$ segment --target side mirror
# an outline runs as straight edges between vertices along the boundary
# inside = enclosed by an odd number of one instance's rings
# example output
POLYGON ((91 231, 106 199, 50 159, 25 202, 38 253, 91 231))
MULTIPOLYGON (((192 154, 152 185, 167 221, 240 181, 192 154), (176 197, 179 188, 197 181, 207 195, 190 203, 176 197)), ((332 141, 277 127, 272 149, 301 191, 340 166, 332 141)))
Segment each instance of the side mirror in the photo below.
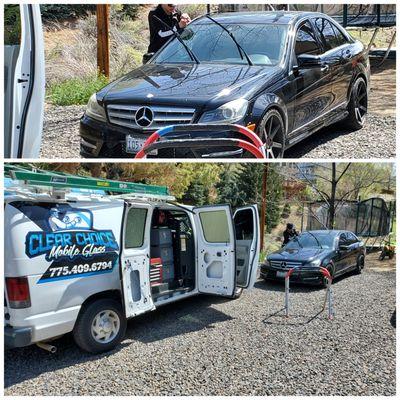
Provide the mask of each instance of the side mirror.
POLYGON ((301 54, 297 56, 298 66, 296 67, 301 68, 319 68, 322 66, 322 62, 320 57, 315 55, 305 54, 301 54))
POLYGON ((142 62, 143 64, 147 64, 148 61, 153 57, 155 53, 147 53, 143 55, 142 62))

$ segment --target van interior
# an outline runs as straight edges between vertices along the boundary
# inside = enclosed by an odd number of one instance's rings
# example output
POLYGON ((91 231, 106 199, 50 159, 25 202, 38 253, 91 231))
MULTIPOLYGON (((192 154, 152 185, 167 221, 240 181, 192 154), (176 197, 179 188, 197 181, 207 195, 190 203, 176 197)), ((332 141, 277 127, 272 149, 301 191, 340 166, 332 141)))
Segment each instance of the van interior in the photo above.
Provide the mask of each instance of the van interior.
POLYGON ((152 297, 154 302, 160 301, 190 292, 195 288, 195 247, 192 224, 188 215, 185 211, 181 210, 162 209, 157 207, 153 211, 151 224, 150 247, 150 281, 152 297))

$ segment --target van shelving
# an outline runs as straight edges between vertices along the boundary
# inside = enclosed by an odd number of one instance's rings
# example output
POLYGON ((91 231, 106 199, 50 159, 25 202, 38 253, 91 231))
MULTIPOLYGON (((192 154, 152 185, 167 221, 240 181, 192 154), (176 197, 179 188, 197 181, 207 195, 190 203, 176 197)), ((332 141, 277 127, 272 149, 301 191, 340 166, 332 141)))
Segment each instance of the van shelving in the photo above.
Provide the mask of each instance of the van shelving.
POLYGON ((6 311, 5 336, 7 345, 13 347, 45 342, 71 331, 76 342, 84 350, 95 353, 110 350, 123 339, 127 319, 153 310, 162 305, 202 293, 218 295, 234 298, 244 288, 251 288, 256 280, 259 252, 258 206, 252 205, 239 208, 233 214, 229 205, 216 205, 197 207, 177 204, 166 187, 123 182, 35 170, 7 165, 4 173, 14 180, 7 184, 5 199, 6 293, 6 311), (28 298, 16 298, 15 287, 28 298))

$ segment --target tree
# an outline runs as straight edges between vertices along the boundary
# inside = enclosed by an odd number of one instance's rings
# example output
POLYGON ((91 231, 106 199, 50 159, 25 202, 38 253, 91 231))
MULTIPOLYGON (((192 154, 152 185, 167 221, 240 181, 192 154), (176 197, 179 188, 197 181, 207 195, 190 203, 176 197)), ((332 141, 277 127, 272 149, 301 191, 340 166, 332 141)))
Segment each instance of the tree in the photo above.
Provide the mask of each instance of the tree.
MULTIPOLYGON (((247 204, 261 204, 262 184, 262 178, 264 170, 264 164, 256 163, 246 163, 242 164, 231 164, 229 167, 225 165, 221 174, 221 178, 217 186, 218 194, 218 199, 220 203, 228 203, 235 207, 241 206, 247 204)), ((277 173, 275 164, 270 164, 267 182, 267 203, 265 221, 268 233, 277 225, 280 219, 280 204, 283 197, 283 178, 277 173)))
POLYGON ((303 180, 307 182, 312 189, 314 193, 318 195, 320 201, 325 203, 328 211, 327 228, 332 230, 335 225, 335 218, 336 212, 346 201, 353 200, 357 200, 361 194, 365 195, 378 188, 386 185, 391 173, 390 167, 385 164, 355 163, 337 163, 325 164, 314 164, 313 181, 303 170, 301 165, 297 165, 298 170, 303 180))

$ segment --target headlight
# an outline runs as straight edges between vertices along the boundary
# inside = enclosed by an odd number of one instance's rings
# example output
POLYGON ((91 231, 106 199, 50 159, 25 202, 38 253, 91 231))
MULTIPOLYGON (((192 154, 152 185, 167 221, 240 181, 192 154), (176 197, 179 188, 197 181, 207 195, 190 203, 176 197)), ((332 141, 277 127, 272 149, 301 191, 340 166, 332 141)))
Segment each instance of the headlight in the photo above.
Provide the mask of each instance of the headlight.
POLYGON ((88 102, 85 114, 90 117, 97 120, 105 122, 106 120, 106 116, 104 108, 98 104, 95 92, 90 98, 88 102))
POLYGON ((309 264, 309 266, 314 267, 320 267, 321 265, 321 260, 318 259, 318 260, 311 261, 309 264))
POLYGON ((238 121, 244 117, 247 111, 248 105, 248 101, 242 98, 227 103, 221 106, 215 110, 208 111, 203 114, 200 119, 198 123, 216 123, 220 122, 229 123, 233 123, 238 121))

